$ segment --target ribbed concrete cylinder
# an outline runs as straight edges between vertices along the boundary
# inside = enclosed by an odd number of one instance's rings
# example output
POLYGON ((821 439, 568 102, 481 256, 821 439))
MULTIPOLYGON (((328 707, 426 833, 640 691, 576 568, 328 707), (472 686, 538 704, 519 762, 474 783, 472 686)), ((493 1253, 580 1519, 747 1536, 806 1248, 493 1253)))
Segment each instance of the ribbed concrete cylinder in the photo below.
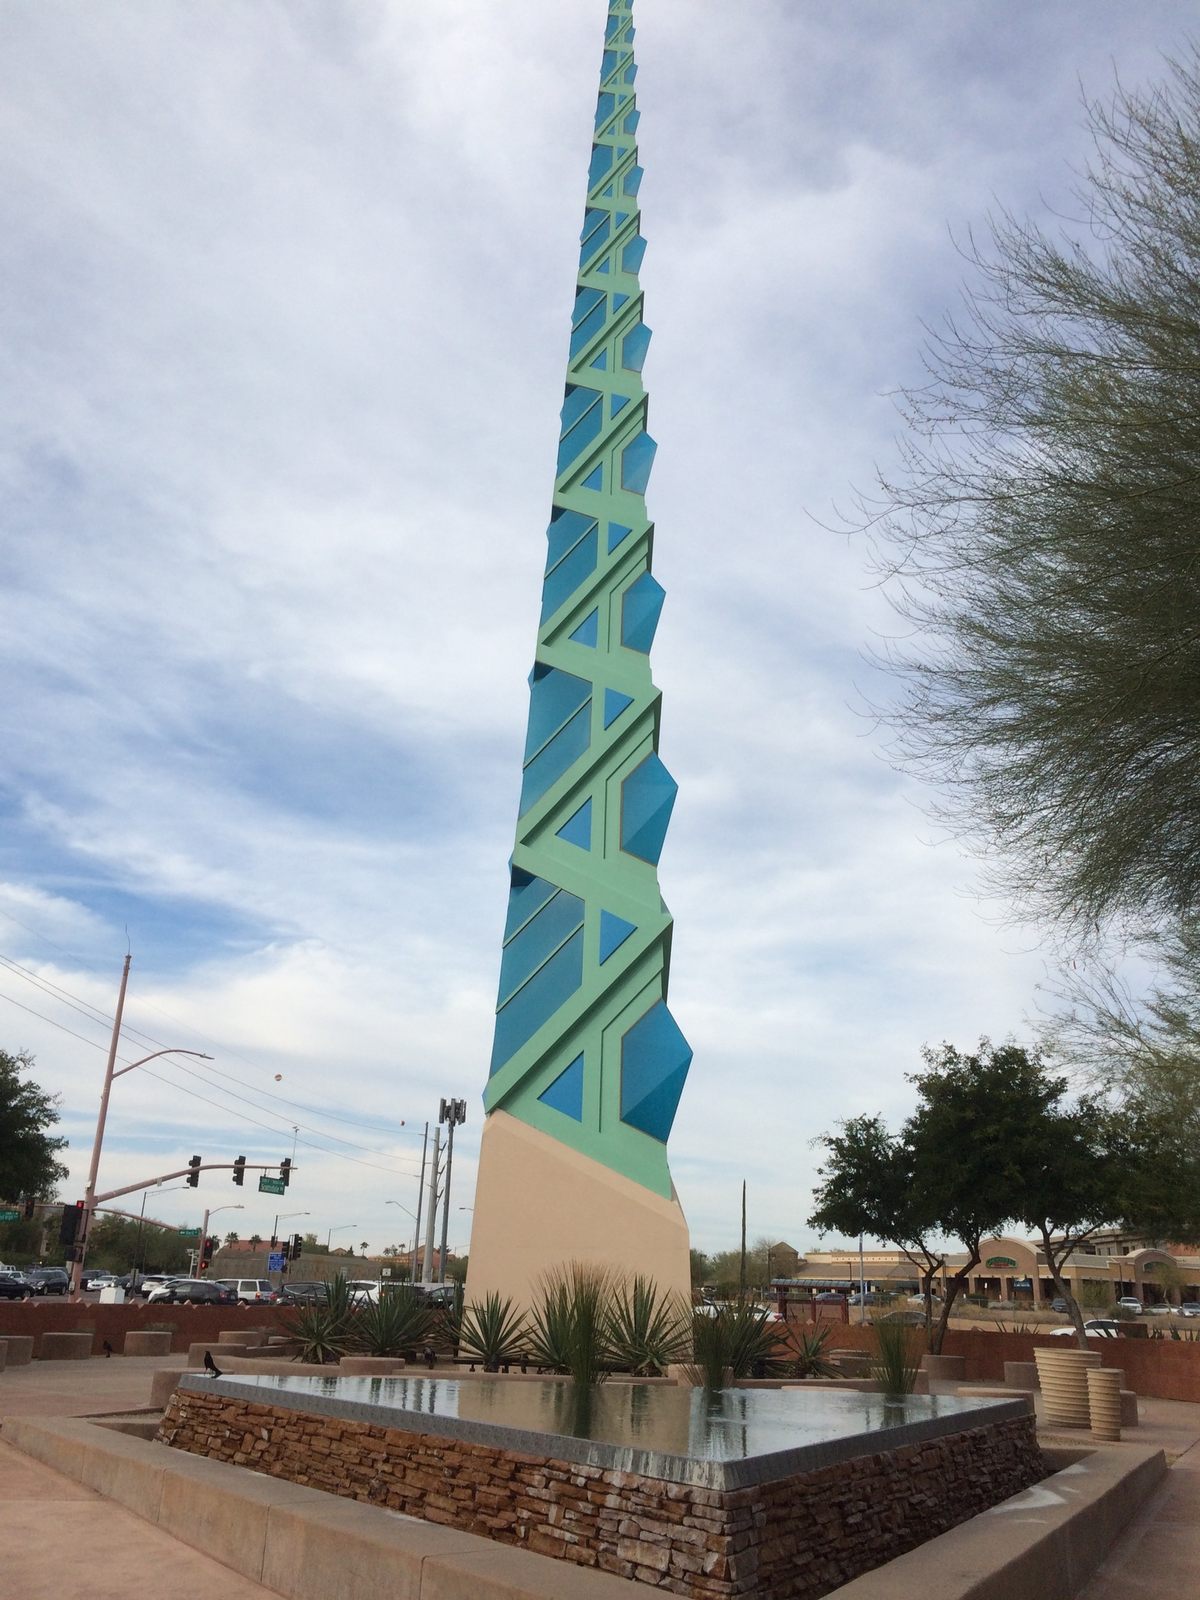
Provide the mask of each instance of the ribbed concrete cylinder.
POLYGON ((1052 1426, 1088 1428, 1090 1424, 1087 1371, 1098 1364, 1099 1358, 1088 1351, 1039 1349, 1034 1351, 1040 1387, 1045 1403, 1045 1421, 1052 1426))
POLYGON ((1121 1374, 1119 1370, 1095 1367, 1088 1369, 1086 1374, 1091 1430, 1095 1438, 1107 1441, 1119 1441, 1121 1437, 1121 1374))

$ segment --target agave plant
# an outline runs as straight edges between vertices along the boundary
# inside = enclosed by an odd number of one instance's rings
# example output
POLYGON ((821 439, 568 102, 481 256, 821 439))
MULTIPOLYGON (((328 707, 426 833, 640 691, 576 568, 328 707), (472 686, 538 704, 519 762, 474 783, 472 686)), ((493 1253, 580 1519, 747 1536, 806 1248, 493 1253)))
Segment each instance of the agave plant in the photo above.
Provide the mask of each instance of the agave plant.
POLYGON ((512 1300, 494 1292, 488 1294, 481 1303, 472 1303, 464 1308, 458 1335, 459 1351, 479 1361, 486 1371, 498 1371, 501 1365, 520 1358, 526 1331, 525 1316, 516 1310, 512 1300))
POLYGON ((890 1324, 882 1321, 876 1323, 873 1329, 877 1343, 877 1351, 871 1370, 887 1397, 897 1398, 912 1392, 919 1368, 919 1357, 909 1335, 909 1331, 903 1324, 890 1324))
POLYGON ((763 1308, 750 1301, 719 1306, 712 1314, 697 1313, 693 1319, 693 1338, 694 1360, 691 1375, 707 1389, 715 1389, 748 1377, 764 1375, 776 1357, 781 1338, 763 1308))
POLYGON ((658 1376, 670 1365, 683 1361, 689 1353, 690 1331, 687 1310, 647 1278, 635 1276, 631 1285, 621 1284, 614 1289, 609 1311, 608 1332, 609 1352, 614 1365, 640 1376, 658 1376))
POLYGON ((344 1276, 340 1275, 325 1284, 325 1303, 297 1306, 284 1323, 285 1330, 303 1346, 297 1360, 318 1363, 337 1361, 354 1343, 354 1319, 352 1315, 352 1298, 344 1276))
POLYGON ((831 1331, 825 1327, 811 1334, 798 1332, 795 1354, 791 1361, 782 1363, 792 1376, 799 1378, 819 1378, 836 1377, 840 1375, 839 1369, 824 1353, 831 1331))
POLYGON ((613 1274, 605 1269, 577 1261, 544 1275, 540 1283, 540 1301, 532 1310, 529 1343, 530 1352, 537 1365, 569 1374, 579 1387, 588 1388, 602 1381, 614 1363, 610 1342, 611 1313, 615 1282, 613 1274))
POLYGON ((397 1356, 425 1341, 432 1325, 432 1313, 418 1293, 408 1287, 387 1292, 378 1302, 361 1307, 354 1318, 354 1341, 356 1346, 375 1356, 397 1356))

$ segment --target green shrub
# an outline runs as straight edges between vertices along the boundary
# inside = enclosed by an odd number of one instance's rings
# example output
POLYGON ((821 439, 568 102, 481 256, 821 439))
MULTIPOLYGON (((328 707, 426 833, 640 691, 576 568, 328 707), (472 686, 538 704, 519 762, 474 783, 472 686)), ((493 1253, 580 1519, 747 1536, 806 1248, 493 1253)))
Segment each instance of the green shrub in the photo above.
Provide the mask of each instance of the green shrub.
POLYGON ((608 1335, 609 1353, 614 1366, 640 1376, 658 1376, 669 1366, 687 1358, 690 1344, 690 1330, 687 1309, 659 1290, 652 1280, 636 1275, 631 1285, 621 1284, 614 1288, 609 1312, 608 1335))
POLYGON ((526 1318, 514 1308, 513 1300, 494 1292, 487 1295, 483 1302, 465 1306, 458 1334, 459 1351, 481 1362, 486 1371, 499 1371, 501 1365, 519 1359, 526 1330, 526 1318))
POLYGON ((603 1381, 614 1362, 610 1336, 616 1280, 608 1269, 574 1261, 545 1275, 539 1283, 540 1299, 530 1315, 529 1351, 537 1365, 569 1374, 577 1385, 587 1389, 603 1381))
POLYGON ((378 1303, 370 1303, 359 1308, 354 1316, 353 1333, 355 1346, 374 1356, 398 1356, 426 1341, 433 1322, 432 1312, 419 1294, 410 1289, 394 1289, 382 1296, 378 1303))
POLYGON ((877 1351, 871 1368, 873 1377, 880 1382, 884 1395, 895 1398, 911 1393, 915 1385, 920 1359, 917 1344, 902 1324, 879 1322, 873 1328, 877 1346, 877 1351))
POLYGON ((786 1359, 772 1364, 790 1375, 799 1378, 832 1378, 840 1375, 840 1369, 828 1359, 824 1352, 830 1336, 830 1329, 824 1328, 809 1334, 802 1331, 797 1334, 797 1347, 795 1355, 790 1361, 786 1359))

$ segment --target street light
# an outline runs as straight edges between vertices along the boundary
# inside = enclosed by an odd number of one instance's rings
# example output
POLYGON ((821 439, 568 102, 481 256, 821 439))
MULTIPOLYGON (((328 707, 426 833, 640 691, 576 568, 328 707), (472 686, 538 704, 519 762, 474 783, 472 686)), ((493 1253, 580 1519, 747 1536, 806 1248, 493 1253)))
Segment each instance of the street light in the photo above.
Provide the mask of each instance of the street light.
POLYGON ((208 1235, 209 1218, 220 1211, 232 1209, 245 1209, 244 1204, 230 1204, 224 1206, 205 1210, 200 1235, 200 1243, 198 1252, 197 1269, 203 1264, 204 1250, 208 1235))
POLYGON ((115 1066, 131 959, 128 953, 125 958, 107 1061, 83 1207, 83 1238, 77 1242, 77 1259, 72 1261, 69 1288, 71 1298, 78 1298, 80 1277, 86 1257, 87 1236, 94 1210, 97 1179, 112 1082, 115 1078, 162 1056, 179 1053, 212 1060, 211 1056, 204 1052, 173 1047, 163 1048, 119 1069, 115 1066))
POLYGON ((294 1217, 311 1215, 311 1211, 298 1211, 294 1213, 280 1214, 276 1214, 272 1230, 272 1240, 276 1242, 278 1235, 278 1223, 282 1220, 288 1220, 294 1217))
POLYGON ((397 1206, 414 1221, 415 1227, 413 1239, 413 1245, 410 1262, 410 1281, 415 1282, 417 1253, 419 1243, 420 1213, 414 1213, 400 1202, 391 1198, 384 1203, 397 1206))
MULTIPOLYGON (((146 1199, 151 1191, 145 1188, 142 1193, 138 1230, 133 1262, 130 1272, 130 1296, 134 1294, 134 1277, 144 1276, 144 1258, 142 1254, 142 1245, 146 1199)), ((153 1192, 160 1194, 178 1192, 189 1186, 181 1185, 166 1189, 156 1188, 153 1192)))
POLYGON ((327 1234, 327 1238, 326 1253, 329 1253, 331 1237, 333 1231, 344 1231, 357 1228, 359 1224, 345 1224, 330 1228, 327 1234))

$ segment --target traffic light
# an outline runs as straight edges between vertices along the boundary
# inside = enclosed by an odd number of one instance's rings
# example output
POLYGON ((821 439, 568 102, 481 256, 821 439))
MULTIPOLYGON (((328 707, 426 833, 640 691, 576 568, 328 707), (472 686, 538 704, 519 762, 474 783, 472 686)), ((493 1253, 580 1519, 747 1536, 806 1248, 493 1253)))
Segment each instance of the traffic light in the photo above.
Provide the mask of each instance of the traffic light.
POLYGON ((188 1165, 190 1169, 189 1173, 186 1179, 186 1185, 194 1188, 198 1187, 199 1177, 199 1172, 202 1162, 201 1156, 197 1155, 193 1155, 190 1159, 188 1165))
POLYGON ((63 1206, 60 1224, 59 1243, 68 1251, 74 1247, 77 1240, 81 1241, 84 1233, 83 1221, 85 1213, 83 1200, 69 1206, 63 1206))
POLYGON ((279 1176, 286 1190, 290 1182, 290 1177, 292 1162, 290 1158, 284 1158, 280 1164, 279 1176))
POLYGON ((299 1258, 302 1254, 303 1240, 301 1235, 298 1233, 292 1236, 290 1254, 290 1259, 294 1260, 299 1258))
POLYGON ((207 1267, 211 1261, 216 1245, 216 1241, 214 1237, 209 1236, 204 1239, 201 1255, 201 1261, 202 1267, 207 1267))
POLYGON ((246 1163, 246 1157, 242 1155, 235 1159, 233 1170, 233 1183, 238 1186, 242 1186, 244 1183, 246 1163))
POLYGON ((23 1207, 23 1217, 25 1221, 32 1221, 35 1215, 36 1201, 35 1197, 29 1196, 24 1198, 23 1207))

